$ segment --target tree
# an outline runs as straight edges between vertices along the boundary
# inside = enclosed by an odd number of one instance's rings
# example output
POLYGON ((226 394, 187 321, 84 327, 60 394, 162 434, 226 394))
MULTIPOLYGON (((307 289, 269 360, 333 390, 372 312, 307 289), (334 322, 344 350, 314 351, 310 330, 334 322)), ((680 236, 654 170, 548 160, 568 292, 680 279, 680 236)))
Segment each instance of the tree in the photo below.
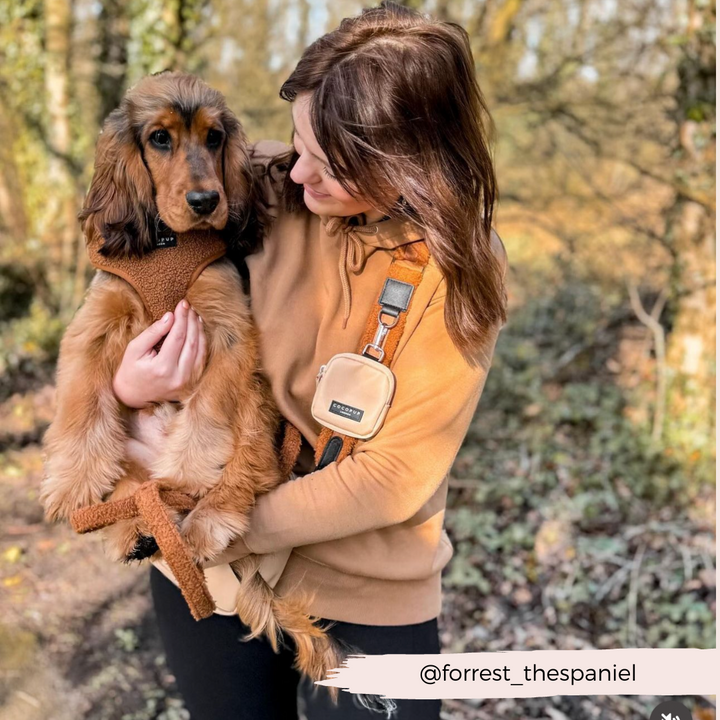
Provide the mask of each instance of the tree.
POLYGON ((715 232, 715 75, 715 1, 689 0, 685 29, 678 39, 679 55, 677 66, 678 81, 675 92, 675 106, 672 113, 676 129, 671 155, 676 179, 673 197, 666 214, 666 236, 673 249, 671 315, 672 332, 669 339, 667 360, 671 378, 669 405, 671 422, 681 442, 692 451, 698 451, 698 437, 715 436, 715 290, 716 268, 715 232))

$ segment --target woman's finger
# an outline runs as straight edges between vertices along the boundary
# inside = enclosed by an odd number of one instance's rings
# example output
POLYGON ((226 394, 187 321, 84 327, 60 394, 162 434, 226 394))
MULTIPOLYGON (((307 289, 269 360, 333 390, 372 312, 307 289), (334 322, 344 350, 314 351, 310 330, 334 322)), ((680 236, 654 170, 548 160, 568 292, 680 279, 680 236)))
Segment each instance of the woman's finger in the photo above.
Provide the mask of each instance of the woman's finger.
POLYGON ((138 358, 150 352, 159 341, 170 331, 173 326, 174 316, 172 312, 168 312, 160 319, 152 324, 133 339, 128 345, 128 349, 134 358, 138 358))
POLYGON ((170 368, 176 368, 180 354, 183 348, 187 331, 187 322, 190 305, 187 300, 181 300, 176 307, 175 312, 175 321, 172 328, 168 334, 158 354, 158 359, 165 365, 170 368))

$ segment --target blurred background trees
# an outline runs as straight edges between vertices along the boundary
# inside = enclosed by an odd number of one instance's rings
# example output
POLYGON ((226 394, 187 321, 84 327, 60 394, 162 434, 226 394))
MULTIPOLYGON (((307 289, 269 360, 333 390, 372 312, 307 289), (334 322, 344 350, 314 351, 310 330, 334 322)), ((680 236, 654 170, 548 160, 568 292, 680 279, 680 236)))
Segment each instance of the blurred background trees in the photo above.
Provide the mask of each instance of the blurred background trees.
MULTIPOLYGON (((445 644, 456 651, 537 647, 710 646, 714 645, 715 350, 715 0, 407 0, 407 4, 468 29, 481 85, 494 118, 500 198, 495 225, 510 254, 510 312, 478 414, 453 470, 446 522, 457 551, 446 577, 445 644)), ((43 527, 35 497, 40 467, 38 441, 52 414, 52 378, 59 337, 80 302, 91 274, 76 216, 91 176, 94 146, 102 121, 140 76, 168 68, 196 72, 224 93, 252 139, 290 139, 290 111, 277 92, 307 44, 363 5, 351 0, 0 0, 0 512, 11 530, 0 537, 0 574, 22 631, 43 639, 53 667, 82 649, 80 640, 60 646, 27 608, 39 585, 61 586, 68 571, 56 554, 83 546, 93 558, 100 548, 63 530, 43 527)), ((118 715, 101 689, 121 704, 130 702, 119 677, 99 677, 86 668, 80 675, 60 674, 68 688, 84 687, 84 700, 67 717, 183 717, 161 670, 150 674, 147 705, 118 715)), ((136 634, 155 653, 151 624, 120 614, 109 643, 120 658, 136 634)), ((493 707, 446 704, 446 717, 536 717, 526 702, 493 707)), ((145 592, 137 570, 114 569, 109 587, 124 587, 132 607, 145 592)), ((42 607, 75 628, 108 599, 81 611, 68 601, 42 607)), ((602 717, 633 717, 638 701, 607 698, 602 717)), ((594 717, 579 699, 567 707, 558 702, 553 719, 594 717)), ((68 594, 88 592, 79 580, 68 594)), ((138 673, 152 660, 140 654, 138 673)))

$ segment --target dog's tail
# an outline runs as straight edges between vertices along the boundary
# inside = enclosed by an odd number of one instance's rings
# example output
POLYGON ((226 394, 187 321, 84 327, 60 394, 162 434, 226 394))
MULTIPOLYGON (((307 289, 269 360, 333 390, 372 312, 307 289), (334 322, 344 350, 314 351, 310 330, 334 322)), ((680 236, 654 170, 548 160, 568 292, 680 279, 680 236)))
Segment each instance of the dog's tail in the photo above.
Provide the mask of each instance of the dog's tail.
MULTIPOLYGON (((306 611, 310 597, 299 593, 284 597, 278 597, 259 573, 260 556, 249 555, 232 563, 233 568, 239 576, 241 585, 238 595, 237 612, 240 618, 251 630, 243 639, 250 640, 265 634, 275 652, 279 652, 284 635, 290 636, 294 643, 296 668, 313 681, 326 679, 331 669, 340 667, 345 659, 352 654, 363 654, 361 650, 331 636, 327 631, 332 626, 332 622, 321 627, 318 619, 312 619, 306 611)), ((379 696, 358 694, 356 698, 366 709, 391 717, 397 706, 392 699, 379 696)), ((333 703, 337 704, 339 688, 327 687, 333 703)))

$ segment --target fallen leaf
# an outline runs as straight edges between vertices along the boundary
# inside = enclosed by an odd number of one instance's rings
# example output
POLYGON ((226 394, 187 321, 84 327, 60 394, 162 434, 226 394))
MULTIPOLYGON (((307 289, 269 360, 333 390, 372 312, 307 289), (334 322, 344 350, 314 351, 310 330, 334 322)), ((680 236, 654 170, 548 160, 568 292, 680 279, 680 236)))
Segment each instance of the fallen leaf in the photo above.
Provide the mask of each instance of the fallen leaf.
POLYGON ((532 403, 524 408, 523 414, 527 417, 534 417, 538 415, 542 412, 542 406, 538 403, 532 403))
POLYGON ((23 553, 22 548, 18 546, 11 546, 2 553, 2 559, 10 563, 15 563, 19 561, 23 553))
POLYGON ((557 560, 574 558, 574 549, 572 545, 571 528, 568 523, 561 520, 547 520, 540 526, 535 539, 535 552, 538 562, 542 565, 552 564, 557 560))
POLYGON ((526 604, 532 601, 532 594, 530 590, 526 587, 520 587, 514 592, 513 597, 517 604, 526 604))

